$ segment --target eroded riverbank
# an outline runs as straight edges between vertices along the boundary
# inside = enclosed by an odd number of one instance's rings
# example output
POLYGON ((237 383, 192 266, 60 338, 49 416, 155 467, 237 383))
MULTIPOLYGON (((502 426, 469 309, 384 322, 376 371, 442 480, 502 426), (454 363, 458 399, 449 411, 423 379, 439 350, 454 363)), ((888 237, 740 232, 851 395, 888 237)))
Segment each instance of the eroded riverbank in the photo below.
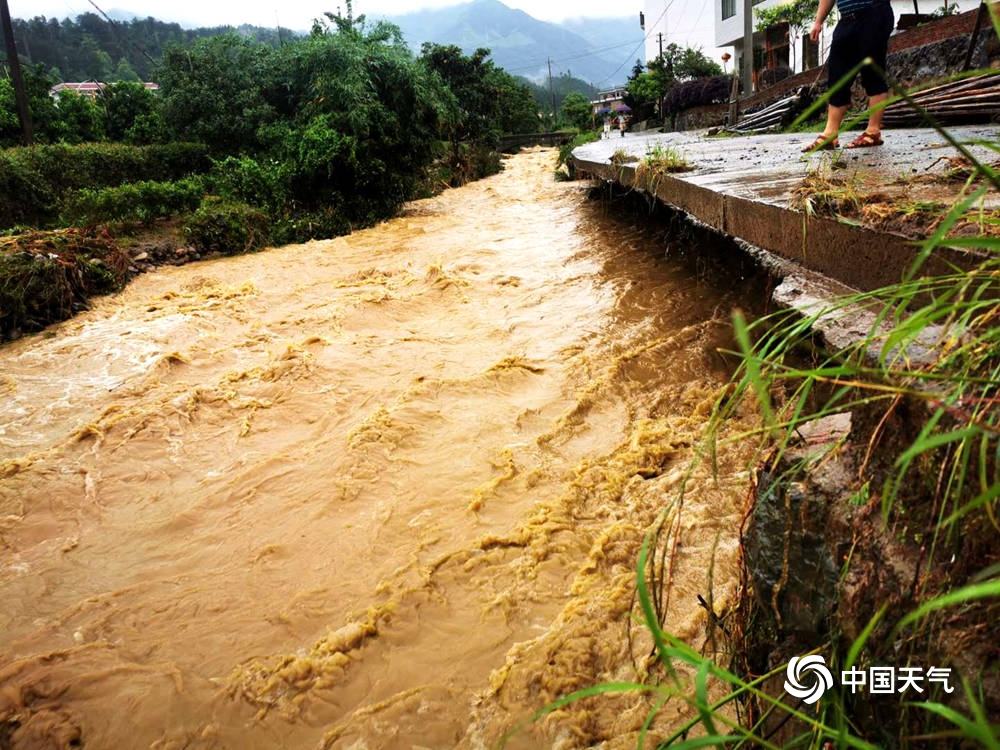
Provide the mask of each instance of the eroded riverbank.
MULTIPOLYGON (((716 349, 729 344, 729 312, 745 291, 706 284, 642 231, 585 199, 581 186, 552 182, 553 152, 532 151, 510 159, 503 174, 410 206, 402 217, 349 237, 157 271, 73 320, 0 349, 0 599, 0 738, 20 748, 77 741, 92 747, 386 747, 491 745, 530 713, 572 690, 642 674, 650 646, 630 622, 637 550, 683 479, 729 368, 716 349)), ((746 486, 744 448, 720 453, 716 480, 705 464, 690 477, 666 626, 702 647, 706 613, 696 605, 715 554, 712 599, 721 613, 736 594, 735 557, 746 486)), ((653 699, 631 695, 585 701, 517 734, 512 745, 581 747, 607 738, 615 746, 633 744, 653 699)), ((675 723, 680 708, 665 707, 652 736, 675 723)))

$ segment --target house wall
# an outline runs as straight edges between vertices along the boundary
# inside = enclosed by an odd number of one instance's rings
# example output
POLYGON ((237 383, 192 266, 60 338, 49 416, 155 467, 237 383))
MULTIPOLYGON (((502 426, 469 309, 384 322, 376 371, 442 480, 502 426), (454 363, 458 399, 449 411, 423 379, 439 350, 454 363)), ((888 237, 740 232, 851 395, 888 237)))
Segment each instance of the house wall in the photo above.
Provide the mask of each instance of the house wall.
MULTIPOLYGON (((735 0, 735 15, 728 19, 722 20, 722 8, 723 0, 713 0, 716 21, 715 28, 715 39, 718 46, 732 45, 734 49, 734 58, 737 63, 742 58, 743 48, 743 38, 744 0, 735 0)), ((794 74, 803 71, 802 37, 808 33, 809 28, 792 30, 794 35, 790 42, 795 51, 789 62, 794 74)), ((820 38, 819 49, 819 63, 823 63, 828 55, 833 26, 825 26, 820 38)), ((913 0, 892 0, 893 9, 897 22, 901 14, 912 14, 914 9, 913 0)), ((918 6, 921 13, 931 13, 943 4, 943 0, 918 0, 918 6)), ((764 0, 753 8, 770 8, 786 4, 788 0, 764 0)), ((755 45, 763 46, 760 35, 755 33, 755 45)))
MULTIPOLYGON (((917 27, 894 35, 889 40, 888 68, 893 77, 906 87, 957 72, 964 61, 970 34, 974 28, 978 8, 917 27)), ((741 113, 756 111, 790 94, 800 87, 816 85, 817 95, 826 90, 826 72, 814 69, 796 74, 740 100, 741 113)), ((729 105, 708 105, 687 110, 677 119, 677 130, 694 129, 721 124, 729 105)), ((987 49, 987 42, 995 35, 988 23, 982 31, 972 61, 972 67, 985 67, 991 63, 987 49)), ((855 81, 853 103, 857 107, 864 107, 865 99, 860 83, 855 81)))

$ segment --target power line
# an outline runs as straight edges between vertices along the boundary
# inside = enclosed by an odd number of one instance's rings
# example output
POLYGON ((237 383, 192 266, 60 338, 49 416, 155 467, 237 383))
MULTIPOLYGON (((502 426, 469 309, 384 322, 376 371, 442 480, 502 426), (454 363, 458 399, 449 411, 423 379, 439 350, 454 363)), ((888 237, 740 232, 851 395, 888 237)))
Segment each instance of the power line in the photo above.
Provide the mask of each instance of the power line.
POLYGON ((707 4, 702 4, 702 6, 698 16, 694 24, 686 29, 679 30, 675 33, 679 34, 688 33, 695 30, 700 28, 700 23, 706 9, 708 7, 707 4))
POLYGON ((620 64, 612 74, 598 82, 595 87, 599 88, 600 85, 613 78, 627 63, 631 61, 632 57, 645 43, 652 35, 659 22, 663 19, 674 0, 668 0, 664 7, 663 11, 653 24, 651 25, 650 30, 644 37, 642 41, 635 47, 623 63, 620 64))
MULTIPOLYGON (((590 57, 597 53, 617 49, 631 45, 633 41, 627 41, 606 47, 594 49, 582 54, 564 58, 552 59, 552 63, 564 63, 590 57)), ((504 69, 509 73, 514 73, 537 69, 546 65, 547 60, 540 60, 537 64, 524 66, 514 69, 504 69)))

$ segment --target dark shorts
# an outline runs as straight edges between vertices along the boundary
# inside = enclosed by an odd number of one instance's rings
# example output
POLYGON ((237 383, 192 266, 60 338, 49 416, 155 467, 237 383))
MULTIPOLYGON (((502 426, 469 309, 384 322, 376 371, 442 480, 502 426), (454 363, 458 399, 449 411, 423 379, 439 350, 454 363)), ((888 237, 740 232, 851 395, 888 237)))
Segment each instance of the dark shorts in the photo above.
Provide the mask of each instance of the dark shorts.
POLYGON ((867 57, 871 57, 878 69, 865 65, 860 71, 864 88, 868 96, 886 93, 889 86, 879 71, 886 71, 886 59, 888 42, 894 23, 893 11, 889 2, 877 2, 870 7, 850 16, 841 17, 835 28, 828 60, 829 88, 832 93, 828 104, 838 107, 848 105, 851 99, 850 82, 834 91, 835 84, 867 57))

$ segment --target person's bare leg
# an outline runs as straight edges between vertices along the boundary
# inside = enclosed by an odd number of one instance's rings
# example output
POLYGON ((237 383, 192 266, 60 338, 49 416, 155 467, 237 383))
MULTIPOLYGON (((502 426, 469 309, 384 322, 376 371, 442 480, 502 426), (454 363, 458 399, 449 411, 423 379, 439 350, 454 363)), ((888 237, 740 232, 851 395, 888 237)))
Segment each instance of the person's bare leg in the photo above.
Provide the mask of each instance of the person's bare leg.
POLYGON ((836 137, 845 116, 848 110, 848 105, 838 106, 829 105, 827 113, 827 122, 822 134, 823 138, 829 138, 836 137))
POLYGON ((869 107, 872 111, 869 116, 868 124, 866 128, 866 132, 873 136, 877 136, 881 133, 881 129, 884 109, 880 108, 874 111, 874 108, 888 99, 889 95, 887 92, 869 97, 869 107))
POLYGON ((818 150, 826 150, 839 147, 839 142, 837 138, 840 127, 848 109, 848 105, 840 106, 828 105, 826 125, 822 133, 810 144, 802 149, 802 153, 809 153, 818 150))

